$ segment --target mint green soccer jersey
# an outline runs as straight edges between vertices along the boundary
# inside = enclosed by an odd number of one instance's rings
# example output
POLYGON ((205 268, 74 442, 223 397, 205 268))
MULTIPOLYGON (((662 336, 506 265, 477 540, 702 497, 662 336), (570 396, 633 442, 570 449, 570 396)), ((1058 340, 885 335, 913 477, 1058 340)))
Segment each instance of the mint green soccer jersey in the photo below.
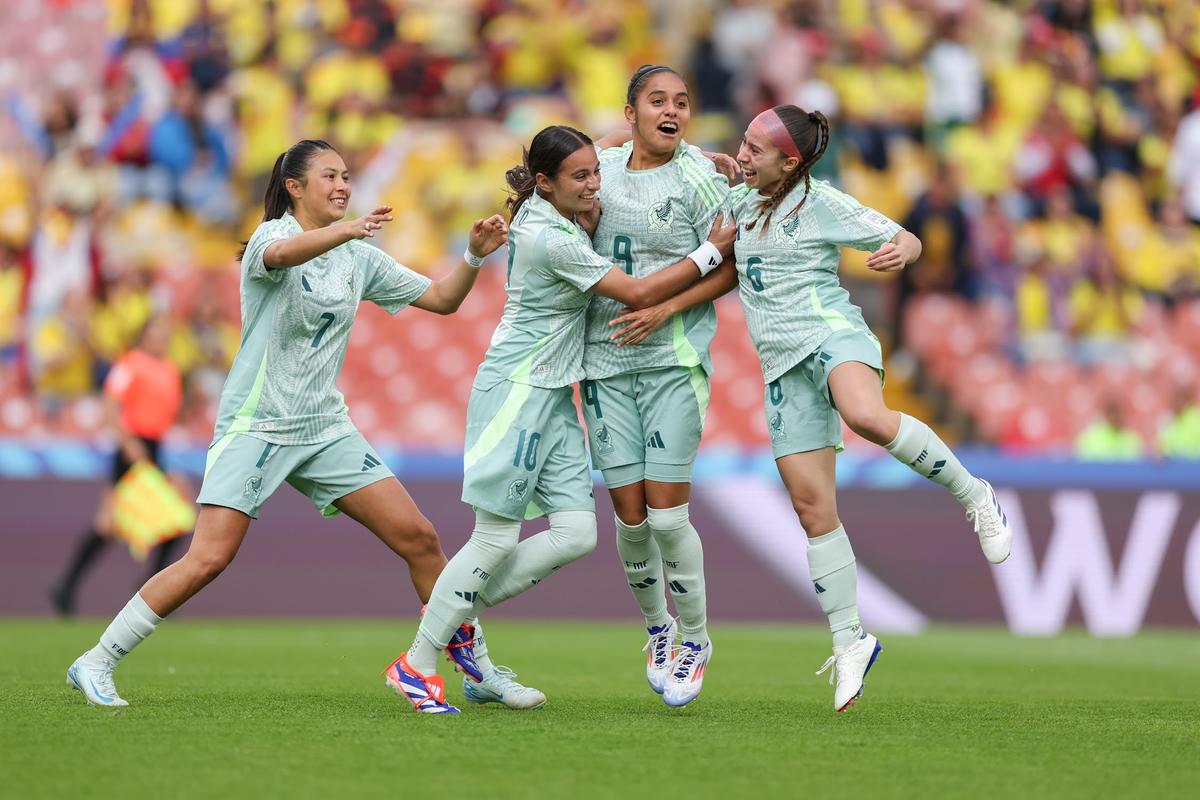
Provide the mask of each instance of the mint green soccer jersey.
MULTIPOLYGON (((630 170, 627 164, 632 151, 632 143, 600 152, 602 214, 594 240, 596 252, 633 276, 642 279, 683 259, 706 239, 717 212, 729 213, 729 184, 699 149, 682 142, 670 163, 648 170, 630 170)), ((595 380, 626 373, 673 366, 702 366, 711 373, 709 346, 716 329, 716 314, 711 304, 705 304, 677 315, 636 346, 617 348, 610 340, 613 330, 608 323, 622 312, 621 302, 596 296, 589 308, 584 366, 588 378, 595 380)))
POLYGON ((574 221, 564 218, 549 202, 535 194, 527 199, 510 226, 508 273, 504 311, 473 385, 485 390, 505 380, 543 388, 564 387, 583 379, 584 333, 587 309, 591 296, 586 292, 612 269, 613 263, 595 252, 586 233, 574 221))
POLYGON ((761 361, 765 381, 771 383, 816 350, 832 332, 853 329, 870 332, 860 312, 838 280, 841 247, 875 251, 902 230, 898 224, 823 181, 813 179, 807 201, 795 215, 787 216, 803 199, 805 188, 801 183, 786 196, 763 234, 761 219, 752 231, 745 228, 756 219, 763 195, 743 185, 734 189, 732 201, 739 226, 735 248, 740 294, 748 329, 761 361))
POLYGON ((285 269, 267 269, 262 259, 269 244, 303 232, 291 213, 261 224, 250 238, 241 262, 241 303, 242 331, 239 349, 222 391, 214 442, 227 434, 246 433, 267 442, 283 445, 314 444, 354 432, 343 396, 335 384, 343 363, 353 321, 360 300, 372 301, 392 314, 420 297, 432 281, 396 262, 389 254, 361 241, 349 241, 304 264, 285 269))

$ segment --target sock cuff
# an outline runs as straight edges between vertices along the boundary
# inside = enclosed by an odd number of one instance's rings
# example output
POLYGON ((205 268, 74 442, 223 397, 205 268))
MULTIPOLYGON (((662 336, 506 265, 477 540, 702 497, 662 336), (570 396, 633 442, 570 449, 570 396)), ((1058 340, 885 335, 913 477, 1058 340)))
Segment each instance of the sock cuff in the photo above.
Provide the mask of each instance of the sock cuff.
POLYGON ((838 570, 855 563, 855 557, 849 540, 842 525, 837 529, 814 539, 809 539, 807 553, 810 571, 813 580, 818 580, 838 570))
POLYGON ((918 443, 912 440, 921 434, 922 429, 928 429, 921 421, 900 411, 900 423, 896 437, 883 447, 890 453, 903 455, 918 447, 918 443))
POLYGON ((636 525, 630 525, 621 520, 619 516, 614 515, 615 524, 618 536, 632 542, 639 542, 644 541, 649 537, 650 524, 648 518, 636 525), (638 534, 636 538, 627 534, 638 534))
POLYGON ((156 626, 163 621, 163 618, 156 614, 148 605, 140 595, 140 591, 135 593, 127 605, 127 608, 149 625, 156 626))
POLYGON ((683 528, 689 525, 689 504, 685 503, 679 506, 668 508, 657 508, 647 507, 647 521, 652 529, 659 531, 669 531, 683 528))

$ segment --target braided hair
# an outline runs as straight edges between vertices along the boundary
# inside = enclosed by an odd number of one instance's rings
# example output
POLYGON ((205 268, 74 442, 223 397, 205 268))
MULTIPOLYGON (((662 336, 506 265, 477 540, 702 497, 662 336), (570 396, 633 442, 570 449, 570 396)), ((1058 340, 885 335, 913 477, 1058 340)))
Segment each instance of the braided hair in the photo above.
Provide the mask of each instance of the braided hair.
POLYGON ((799 167, 786 175, 771 196, 760 201, 759 212, 755 219, 747 225, 747 230, 753 230, 761 218, 764 222, 759 235, 765 234, 772 216, 792 189, 803 179, 806 190, 801 201, 787 216, 795 215, 806 202, 811 186, 811 169, 824 153, 829 141, 829 121, 820 111, 807 112, 794 105, 780 105, 773 109, 782 121, 803 157, 799 167))

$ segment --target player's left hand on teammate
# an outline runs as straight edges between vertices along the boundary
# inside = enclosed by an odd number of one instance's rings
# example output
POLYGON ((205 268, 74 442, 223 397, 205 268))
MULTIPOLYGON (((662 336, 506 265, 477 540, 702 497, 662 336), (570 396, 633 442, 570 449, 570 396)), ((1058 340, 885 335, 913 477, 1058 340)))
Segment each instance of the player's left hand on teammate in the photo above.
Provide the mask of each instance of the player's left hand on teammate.
POLYGON ((591 209, 585 212, 581 212, 576 215, 576 221, 590 237, 594 236, 599 223, 602 211, 600 198, 597 196, 591 209))
POLYGON ((625 308, 622 314, 611 321, 610 326, 622 326, 611 334, 610 340, 616 343, 618 347, 637 344, 643 341, 672 316, 665 303, 639 310, 625 308))
POLYGON ((486 256, 494 252, 500 247, 508 242, 508 227, 501 215, 495 214, 488 218, 475 221, 471 229, 469 239, 469 248, 472 254, 479 256, 486 256))
POLYGON ((868 269, 879 272, 890 272, 902 270, 907 262, 905 255, 895 243, 888 242, 868 257, 866 264, 868 269))
POLYGON ((727 154, 718 152, 709 152, 705 151, 704 155, 712 160, 718 172, 724 176, 731 185, 734 183, 739 172, 739 168, 735 159, 727 154))

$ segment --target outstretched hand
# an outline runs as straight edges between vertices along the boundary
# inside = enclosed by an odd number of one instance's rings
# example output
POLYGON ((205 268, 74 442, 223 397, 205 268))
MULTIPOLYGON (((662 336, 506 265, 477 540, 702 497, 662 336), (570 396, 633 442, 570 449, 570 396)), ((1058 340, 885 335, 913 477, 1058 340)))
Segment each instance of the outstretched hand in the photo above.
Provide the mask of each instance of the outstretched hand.
POLYGON ((392 221, 392 206, 379 206, 370 213, 359 218, 341 223, 346 226, 350 238, 355 239, 373 238, 376 231, 382 228, 383 223, 392 221))
POLYGON ((500 214, 495 214, 488 218, 476 220, 471 229, 469 237, 469 250, 473 255, 481 257, 489 255, 508 242, 509 228, 500 214))

